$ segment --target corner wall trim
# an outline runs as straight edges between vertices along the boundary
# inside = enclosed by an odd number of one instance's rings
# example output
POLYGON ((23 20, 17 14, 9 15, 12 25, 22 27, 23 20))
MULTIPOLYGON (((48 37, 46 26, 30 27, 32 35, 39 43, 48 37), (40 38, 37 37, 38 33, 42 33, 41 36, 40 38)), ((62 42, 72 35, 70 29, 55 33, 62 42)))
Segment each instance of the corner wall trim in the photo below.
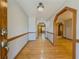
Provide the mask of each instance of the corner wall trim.
POLYGON ((68 40, 72 41, 74 40, 66 37, 63 37, 63 38, 68 40))
POLYGON ((53 45, 54 45, 50 40, 46 37, 47 40, 53 45))

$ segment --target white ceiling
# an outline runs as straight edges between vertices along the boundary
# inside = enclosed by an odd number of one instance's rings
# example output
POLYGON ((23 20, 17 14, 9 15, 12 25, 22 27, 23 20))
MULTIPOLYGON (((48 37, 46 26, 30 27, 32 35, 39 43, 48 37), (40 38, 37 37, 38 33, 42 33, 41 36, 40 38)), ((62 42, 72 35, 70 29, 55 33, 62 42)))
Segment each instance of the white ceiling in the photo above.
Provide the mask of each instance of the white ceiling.
POLYGON ((24 10, 26 14, 27 13, 29 16, 36 17, 37 19, 40 18, 47 19, 53 15, 53 13, 54 15, 58 8, 59 9, 61 7, 62 7, 66 0, 16 0, 24 10), (39 2, 42 2, 43 3, 45 8, 43 12, 38 12, 37 7, 39 2))

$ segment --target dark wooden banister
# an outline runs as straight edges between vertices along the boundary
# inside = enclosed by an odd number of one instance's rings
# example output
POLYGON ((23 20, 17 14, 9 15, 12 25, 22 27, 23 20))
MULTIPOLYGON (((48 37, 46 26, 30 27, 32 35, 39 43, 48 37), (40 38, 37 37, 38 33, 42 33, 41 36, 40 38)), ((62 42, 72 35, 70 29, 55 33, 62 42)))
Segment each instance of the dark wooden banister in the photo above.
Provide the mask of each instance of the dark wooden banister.
POLYGON ((54 33, 46 31, 48 32, 46 33, 54 34, 54 33))
POLYGON ((6 40, 8 40, 8 42, 9 42, 21 37, 29 33, 24 33, 10 38, 6 40))
POLYGON ((19 38, 26 35, 31 33, 31 34, 36 32, 28 32, 26 33, 25 33, 15 36, 6 40, 8 40, 8 42, 18 39, 16 38, 19 38))

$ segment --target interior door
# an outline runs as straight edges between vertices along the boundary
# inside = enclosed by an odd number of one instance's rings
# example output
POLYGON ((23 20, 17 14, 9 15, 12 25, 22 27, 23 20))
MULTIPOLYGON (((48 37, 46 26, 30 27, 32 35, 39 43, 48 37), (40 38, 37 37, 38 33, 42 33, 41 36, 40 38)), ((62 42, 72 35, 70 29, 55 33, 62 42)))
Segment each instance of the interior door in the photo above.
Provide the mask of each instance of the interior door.
POLYGON ((62 36, 63 34, 63 24, 61 23, 59 23, 58 28, 58 36, 62 36))
POLYGON ((7 51, 8 53, 7 46, 7 6, 6 8, 7 1, 5 0, 0 0, 0 59, 7 59, 7 51))

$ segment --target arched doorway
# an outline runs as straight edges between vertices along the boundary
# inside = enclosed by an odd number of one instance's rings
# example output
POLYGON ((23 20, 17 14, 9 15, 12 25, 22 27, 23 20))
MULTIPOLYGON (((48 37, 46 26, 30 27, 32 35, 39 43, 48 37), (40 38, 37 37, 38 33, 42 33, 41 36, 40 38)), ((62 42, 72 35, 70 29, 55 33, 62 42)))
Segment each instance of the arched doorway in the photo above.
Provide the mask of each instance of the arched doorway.
MULTIPOLYGON (((62 9, 55 17, 55 19, 54 19, 54 35, 55 35, 54 44, 57 38, 57 36, 61 34, 58 34, 58 32, 60 32, 60 28, 57 27, 58 26, 57 23, 58 21, 63 23, 64 22, 63 29, 62 30, 65 30, 63 31, 63 35, 62 36, 66 36, 66 39, 69 39, 69 37, 73 37, 71 38, 72 40, 69 41, 72 41, 72 48, 71 48, 72 50, 71 51, 73 52, 71 54, 72 54, 72 56, 71 59, 76 59, 76 52, 75 51, 76 51, 76 12, 78 11, 77 10, 69 7, 66 7, 62 9), (66 11, 69 11, 72 14, 72 18, 70 18, 68 20, 64 20, 64 18, 66 18, 69 17, 70 15, 68 16, 69 13, 66 14, 67 15, 67 17, 62 16, 62 21, 60 16, 60 19, 59 19, 59 16, 66 12, 66 11), (72 36, 69 36, 72 35, 72 36), (71 34, 69 35, 69 34, 71 34), (59 19, 59 20, 58 19, 59 19), (60 21, 61 20, 61 21, 60 21), (59 30, 59 31, 58 30, 59 30), (68 38, 67 38, 68 37, 68 38)), ((61 26, 59 25, 59 27, 61 26)), ((69 46, 67 45, 67 46, 69 46)), ((70 48, 70 47, 69 48, 70 48)))
POLYGON ((46 25, 45 24, 41 22, 41 24, 40 22, 37 26, 37 38, 43 34, 45 34, 46 29, 45 31, 46 25))
POLYGON ((58 23, 58 36, 63 36, 63 24, 62 23, 58 23))

